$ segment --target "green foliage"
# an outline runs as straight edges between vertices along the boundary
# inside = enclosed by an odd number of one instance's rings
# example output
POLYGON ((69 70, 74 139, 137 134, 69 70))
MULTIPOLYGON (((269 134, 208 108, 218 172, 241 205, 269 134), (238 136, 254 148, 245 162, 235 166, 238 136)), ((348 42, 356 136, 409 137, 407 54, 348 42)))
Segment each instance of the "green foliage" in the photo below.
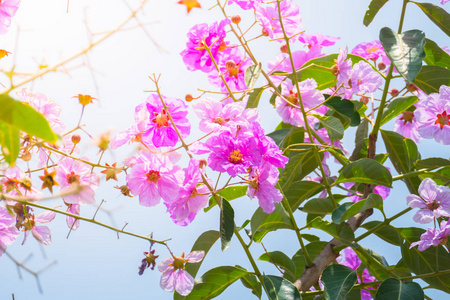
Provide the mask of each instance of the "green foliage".
POLYGON ((288 213, 280 203, 276 203, 274 212, 270 214, 266 214, 260 207, 256 210, 251 219, 251 227, 252 239, 257 242, 261 242, 262 238, 269 232, 284 228, 285 229, 293 229, 291 220, 288 213))
POLYGON ((275 265, 284 270, 283 277, 287 279, 292 282, 294 282, 297 278, 295 274, 296 274, 296 268, 294 263, 287 255, 280 251, 272 251, 274 252, 269 252, 262 254, 259 258, 259 260, 269 262, 275 265))
POLYGON ((374 160, 366 158, 362 158, 349 164, 342 169, 338 178, 335 183, 351 182, 371 184, 380 185, 391 187, 392 182, 392 178, 391 174, 388 169, 381 164, 374 160))
MULTIPOLYGON (((395 228, 390 225, 384 225, 374 232, 375 235, 387 242, 396 246, 400 246, 402 242, 402 239, 400 235, 395 228)), ((370 230, 381 224, 383 222, 374 220, 374 221, 366 222, 360 227, 370 230)))
POLYGON ((428 39, 424 39, 426 40, 426 44, 424 49, 426 54, 424 61, 427 65, 434 66, 438 66, 446 68, 450 68, 450 55, 446 52, 433 41, 428 39))
POLYGON ((424 293, 420 285, 414 282, 403 282, 397 279, 393 278, 387 278, 379 287, 377 293, 374 300, 420 300, 424 299, 424 293))
POLYGON ((344 221, 357 214, 358 213, 371 208, 376 208, 383 212, 383 200, 381 196, 377 194, 372 193, 365 199, 363 199, 355 203, 349 202, 350 203, 345 203, 337 208, 332 214, 332 219, 337 225, 344 221))
POLYGON ((416 161, 414 164, 417 169, 430 169, 430 170, 443 167, 446 166, 450 166, 450 160, 442 158, 436 157, 432 157, 434 158, 429 158, 421 160, 416 161))
POLYGON ((249 94, 249 97, 247 103, 246 108, 257 108, 259 104, 260 99, 265 89, 261 87, 262 88, 256 88, 252 90, 249 94))
POLYGON ((241 281, 243 285, 251 290, 254 295, 260 299, 261 299, 262 295, 262 286, 255 275, 251 274, 247 274, 239 279, 241 280, 241 281))
MULTIPOLYGON (((308 147, 302 152, 293 152, 290 156, 289 161, 286 165, 281 174, 280 179, 282 189, 286 190, 290 184, 295 181, 301 180, 318 167, 318 163, 316 158, 314 154, 315 149, 312 147, 308 147)), ((319 154, 321 161, 323 158, 323 153, 319 154)))
POLYGON ((235 226, 234 219, 234 211, 232 207, 229 202, 225 199, 222 199, 222 207, 220 215, 220 229, 221 247, 222 251, 224 251, 229 247, 234 231, 235 226))
MULTIPOLYGON (((314 260, 327 244, 327 242, 316 240, 318 241, 313 241, 304 246, 306 247, 305 248, 308 253, 309 257, 313 260, 314 260)), ((306 266, 306 258, 305 260, 303 249, 300 249, 293 255, 292 260, 296 267, 296 276, 297 278, 301 275, 304 270, 306 266)), ((304 233, 301 237, 305 237, 304 233)))
MULTIPOLYGON (((246 195, 247 189, 247 185, 243 186, 230 186, 223 189, 216 193, 220 196, 229 201, 237 199, 246 195)), ((214 196, 211 196, 209 200, 209 205, 203 210, 206 212, 208 211, 217 204, 217 203, 214 196)))
POLYGON ((380 30, 380 40, 387 55, 398 71, 408 83, 413 83, 422 66, 422 61, 425 57, 424 47, 425 45, 425 34, 419 30, 409 30, 399 35, 389 28, 385 27, 380 30))
POLYGON ((291 184, 285 191, 284 189, 284 194, 288 201, 293 211, 297 209, 301 204, 302 202, 320 192, 325 188, 322 184, 312 181, 306 181, 296 181, 291 184))
POLYGON ((450 36, 450 15, 446 10, 441 7, 440 6, 429 3, 420 3, 412 1, 409 1, 413 3, 414 3, 421 8, 422 11, 426 14, 429 19, 433 22, 445 33, 449 36, 450 36))
POLYGON ((389 0, 372 0, 369 5, 368 9, 365 14, 364 18, 363 23, 366 27, 369 26, 378 12, 389 0))
POLYGON ((415 79, 414 84, 423 91, 427 94, 434 93, 439 93, 439 88, 443 85, 450 86, 450 70, 440 66, 423 66, 421 70, 415 79))
POLYGON ((245 82, 246 86, 251 90, 258 79, 260 75, 262 68, 262 66, 260 62, 258 65, 253 65, 248 67, 245 72, 245 82))
POLYGON ((186 300, 206 300, 211 299, 219 295, 229 286, 237 280, 243 277, 249 272, 241 267, 225 266, 220 266, 207 271, 202 277, 196 280, 194 287, 191 293, 187 297, 186 295, 186 300))
POLYGON ((268 293, 269 300, 301 300, 302 298, 299 292, 293 284, 287 280, 283 278, 271 275, 264 275, 263 277, 264 285, 268 293))
POLYGON ((326 116, 314 115, 319 121, 321 126, 327 130, 329 137, 332 141, 339 140, 343 138, 344 134, 344 127, 338 118, 331 116, 326 116))
POLYGON ((361 121, 361 117, 359 111, 360 106, 362 106, 361 102, 352 101, 347 99, 343 99, 339 97, 335 96, 336 97, 328 98, 331 96, 325 95, 326 101, 324 105, 335 110, 339 114, 344 117, 348 118, 350 126, 358 126, 361 121))
POLYGON ((391 101, 386 107, 383 111, 382 116, 381 125, 382 125, 399 115, 409 108, 419 100, 417 96, 406 96, 402 97, 398 97, 391 101))
POLYGON ((328 266, 322 273, 321 279, 324 285, 324 293, 325 299, 334 300, 338 300, 343 299, 352 288, 357 281, 357 275, 355 271, 345 266, 337 264, 333 264, 328 266))

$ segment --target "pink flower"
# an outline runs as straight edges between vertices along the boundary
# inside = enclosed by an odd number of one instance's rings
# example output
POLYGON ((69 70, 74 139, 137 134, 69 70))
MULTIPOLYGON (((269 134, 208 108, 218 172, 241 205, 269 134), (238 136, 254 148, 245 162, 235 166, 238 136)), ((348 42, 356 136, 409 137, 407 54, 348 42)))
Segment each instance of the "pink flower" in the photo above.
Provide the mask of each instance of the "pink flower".
MULTIPOLYGON (((225 51, 220 60, 218 64, 219 69, 228 86, 232 92, 240 91, 248 89, 245 83, 245 72, 248 67, 252 65, 252 61, 248 57, 244 57, 240 52, 238 48, 233 48, 225 51)), ((209 73, 208 78, 210 83, 221 88, 221 91, 226 93, 228 90, 219 74, 217 70, 213 70, 209 73)))
POLYGON ((232 5, 230 4, 234 3, 240 6, 243 10, 254 9, 255 7, 255 3, 262 3, 265 1, 263 0, 229 0, 227 5, 232 5))
POLYGON ((404 111, 394 124, 393 131, 398 133, 402 135, 406 138, 407 138, 411 139, 417 143, 421 142, 422 138, 419 133, 418 130, 419 123, 417 121, 414 111, 404 111))
POLYGON ((309 49, 310 48, 316 45, 318 45, 321 47, 326 47, 334 45, 336 41, 340 39, 341 38, 337 38, 324 35, 318 33, 314 34, 310 34, 302 33, 301 35, 300 33, 298 40, 303 43, 307 45, 309 49))
POLYGON ((443 5, 450 1, 450 0, 440 0, 440 3, 443 5))
POLYGON ((440 228, 438 229, 432 227, 427 230, 423 235, 422 233, 420 240, 411 244, 410 248, 418 245, 418 250, 423 251, 432 246, 445 245, 447 242, 447 237, 450 236, 450 220, 443 220, 440 224, 440 228))
POLYGON ((216 131, 226 124, 240 115, 244 111, 245 107, 242 102, 234 102, 223 106, 220 102, 214 99, 206 98, 201 101, 193 103, 194 110, 197 115, 201 120, 199 125, 199 129, 204 132, 208 133, 212 131, 216 131))
POLYGON ((16 223, 16 218, 8 212, 6 208, 0 205, 0 256, 3 254, 7 247, 13 243, 16 239, 19 234, 19 232, 15 225, 16 223))
POLYGON ((144 206, 154 206, 159 203, 161 198, 166 202, 174 201, 178 197, 179 191, 179 182, 177 173, 181 171, 179 166, 175 165, 166 157, 147 152, 140 152, 139 156, 131 167, 131 171, 126 178, 128 187, 133 194, 139 196, 139 203, 144 206))
POLYGON ((345 49, 340 48, 338 58, 337 58, 335 66, 336 66, 337 86, 340 86, 343 82, 345 87, 347 85, 350 78, 351 74, 352 67, 352 63, 351 59, 347 59, 347 49, 343 50, 345 49))
POLYGON ((186 43, 187 49, 183 50, 180 54, 188 70, 192 71, 199 70, 208 73, 214 70, 215 66, 208 52, 205 47, 205 45, 211 48, 210 50, 215 61, 219 61, 219 58, 222 54, 223 50, 227 49, 228 45, 224 40, 226 36, 225 28, 230 22, 230 20, 226 19, 219 22, 221 23, 216 22, 211 25, 205 24, 207 23, 198 24, 191 28, 188 34, 189 41, 186 43))
MULTIPOLYGON (((194 159, 190 159, 189 167, 185 171, 185 176, 183 184, 180 189, 177 199, 167 204, 170 213, 173 220, 177 225, 186 226, 194 219, 196 214, 208 203, 210 191, 206 185, 200 183, 202 182, 202 178, 198 160, 194 159)), ((210 182, 211 186, 212 182, 210 182)))
POLYGON ((55 217, 57 213, 50 211, 45 211, 39 214, 36 218, 31 208, 27 207, 27 214, 24 219, 24 221, 20 224, 24 231, 25 231, 24 238, 22 245, 24 244, 30 231, 31 231, 34 238, 40 243, 46 245, 51 245, 51 234, 50 229, 46 226, 37 226, 36 223, 48 223, 52 221, 55 217))
MULTIPOLYGON (((91 171, 92 167, 80 161, 69 158, 63 158, 58 163, 56 178, 61 188, 61 193, 70 193, 67 195, 63 196, 63 200, 67 203, 72 204, 91 204, 95 202, 94 194, 99 182, 99 176, 91 171)), ((86 160, 88 158, 82 158, 86 160)))
POLYGON ((180 99, 166 97, 162 96, 167 108, 167 112, 164 107, 158 94, 151 94, 146 101, 146 105, 149 115, 149 119, 146 125, 146 131, 142 134, 142 139, 145 143, 152 144, 156 147, 173 146, 178 142, 179 138, 169 118, 170 115, 182 138, 184 138, 188 136, 190 132, 190 124, 186 114, 188 114, 187 107, 180 99))
POLYGON ((257 197, 259 205, 265 213, 270 214, 274 211, 275 207, 275 203, 282 202, 283 196, 279 190, 275 186, 278 180, 279 172, 277 168, 273 166, 268 163, 264 163, 258 168, 252 168, 249 178, 249 185, 247 190, 247 194, 250 198, 257 197))
POLYGON ((424 105, 419 107, 414 112, 418 123, 418 133, 424 138, 433 138, 438 142, 445 145, 450 145, 450 87, 442 85, 438 94, 433 93, 428 96, 424 105))
MULTIPOLYGON (((292 84, 290 80, 287 80, 282 83, 282 94, 289 102, 279 97, 276 98, 275 103, 277 113, 282 117, 283 122, 299 127, 304 126, 305 122, 300 108, 300 102, 297 89, 292 84)), ((322 105, 317 108, 312 109, 326 100, 325 99, 321 92, 317 90, 317 84, 314 79, 308 79, 299 83, 301 98, 305 110, 314 109, 308 112, 309 116, 307 118, 308 122, 311 126, 318 122, 316 118, 310 115, 312 114, 324 115, 327 110, 326 106, 322 105)))
MULTIPOLYGON (((256 17, 263 27, 263 32, 267 33, 271 39, 276 39, 280 42, 284 42, 283 36, 284 37, 280 21, 278 7, 278 3, 276 2, 266 6, 262 4, 259 4, 255 6, 256 17)), ((285 0, 280 3, 280 14, 282 17, 283 24, 287 37, 291 37, 301 32, 302 30, 302 19, 297 5, 292 4, 292 0, 285 0)))
POLYGON ((376 40, 375 40, 371 42, 362 43, 358 44, 352 51, 351 53, 355 55, 361 56, 367 60, 371 60, 375 61, 379 58, 381 57, 383 62, 385 65, 389 65, 390 63, 389 59, 388 59, 382 46, 380 41, 376 40))
POLYGON ((11 19, 15 14, 20 4, 20 0, 4 0, 0 1, 0 34, 5 34, 7 31, 11 24, 11 19))
POLYGON ((413 218, 414 221, 422 224, 432 222, 435 218, 444 217, 450 217, 450 189, 445 186, 438 186, 431 178, 425 178, 421 183, 418 190, 419 196, 413 194, 406 196, 407 204, 412 208, 419 208, 413 218))
POLYGON ((372 93, 376 92, 378 88, 383 84, 383 79, 380 74, 376 73, 373 69, 371 65, 363 61, 360 61, 354 65, 351 74, 351 81, 353 93, 357 94, 362 93, 372 93))
MULTIPOLYGON (((73 217, 67 216, 66 219, 67 226, 72 230, 77 230, 79 226, 80 222, 79 219, 77 219, 73 217)), ((68 207, 67 212, 76 215, 80 216, 80 205, 78 204, 69 204, 68 207)))
POLYGON ((158 268, 162 273, 160 284, 161 288, 166 291, 169 292, 177 291, 181 296, 186 296, 192 291, 194 284, 194 279, 185 269, 185 263, 197 263, 201 261, 205 255, 204 251, 193 251, 184 258, 184 252, 181 257, 172 256, 172 258, 168 258, 162 261, 158 267, 158 268))

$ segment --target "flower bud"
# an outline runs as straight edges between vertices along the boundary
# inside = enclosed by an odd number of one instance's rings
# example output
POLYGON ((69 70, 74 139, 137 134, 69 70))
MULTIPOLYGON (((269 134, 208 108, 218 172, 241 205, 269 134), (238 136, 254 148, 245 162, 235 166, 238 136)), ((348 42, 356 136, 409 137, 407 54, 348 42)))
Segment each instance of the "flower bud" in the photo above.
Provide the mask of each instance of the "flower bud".
POLYGON ((392 88, 390 92, 388 93, 390 93, 392 97, 396 97, 399 93, 399 90, 396 88, 392 88))
POLYGON ((228 71, 233 70, 236 68, 236 63, 232 60, 227 60, 225 64, 226 68, 228 71))
POLYGON ((336 64, 332 66, 331 69, 331 73, 336 76, 339 74, 339 66, 336 64))
POLYGON ((199 168, 202 169, 206 167, 207 165, 207 160, 203 158, 201 159, 199 159, 199 168))
POLYGON ((241 20, 241 19, 240 15, 235 15, 231 17, 231 21, 235 24, 239 24, 241 20))
POLYGON ((116 186, 113 188, 119 189, 121 191, 122 195, 129 197, 133 197, 130 193, 130 191, 127 185, 121 185, 123 186, 118 187, 120 186, 116 186))
POLYGON ((79 143, 81 139, 80 135, 76 134, 75 134, 73 135, 72 135, 71 139, 74 144, 78 144, 79 143))
POLYGON ((288 53, 288 48, 286 44, 284 44, 280 46, 280 51, 283 53, 288 53))
POLYGON ((186 102, 190 102, 194 99, 192 95, 190 94, 186 94, 185 99, 186 102))
POLYGON ((379 62, 381 63, 378 63, 378 68, 380 71, 385 69, 386 67, 386 66, 383 62, 379 62))
POLYGON ((21 159, 28 162, 29 161, 31 160, 32 156, 32 154, 28 151, 26 152, 23 154, 22 153, 21 159))
POLYGON ((413 92, 417 91, 417 87, 413 84, 406 84, 406 87, 409 92, 413 92))
POLYGON ((269 33, 267 32, 268 31, 263 28, 262 31, 262 35, 265 36, 269 36, 269 33))
POLYGON ((364 103, 366 106, 368 104, 369 100, 369 98, 365 96, 361 96, 360 101, 364 103))

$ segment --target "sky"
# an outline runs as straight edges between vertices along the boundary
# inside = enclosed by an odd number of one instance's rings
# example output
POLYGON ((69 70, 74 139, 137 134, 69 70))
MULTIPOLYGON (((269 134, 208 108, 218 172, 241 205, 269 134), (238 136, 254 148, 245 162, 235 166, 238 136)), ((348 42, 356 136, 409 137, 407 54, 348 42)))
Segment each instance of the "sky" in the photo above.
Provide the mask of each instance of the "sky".
MULTIPOLYGON (((189 28, 198 23, 210 23, 224 18, 216 7, 208 10, 216 1, 200 0, 203 9, 193 9, 190 14, 175 0, 148 0, 143 9, 125 28, 89 51, 87 56, 77 59, 55 72, 46 75, 25 86, 29 91, 46 94, 62 106, 62 117, 68 129, 77 125, 81 107, 72 97, 78 94, 89 94, 99 99, 86 108, 83 120, 89 133, 94 136, 109 131, 116 133, 132 125, 134 108, 144 101, 154 87, 148 76, 161 73, 160 86, 164 95, 183 99, 186 94, 201 95, 197 89, 213 90, 204 73, 187 71, 179 54, 184 49, 189 28)), ((22 270, 20 276, 14 263, 4 255, 0 259, 0 299, 11 299, 11 293, 18 300, 63 299, 67 300, 114 299, 172 299, 172 294, 163 291, 159 286, 160 272, 147 270, 142 277, 137 274, 144 251, 148 251, 148 242, 123 235, 118 240, 116 233, 85 222, 67 238, 68 230, 64 216, 59 216, 50 224, 53 245, 41 246, 31 238, 22 247, 20 238, 7 251, 34 271, 52 265, 38 276, 44 293, 39 293, 35 278, 22 270)), ((14 53, 0 62, 0 69, 7 70, 14 64, 16 72, 35 73, 41 65, 53 65, 76 54, 114 28, 129 16, 131 8, 138 7, 140 0, 96 0, 71 0, 68 13, 66 1, 56 0, 22 1, 9 33, 0 37, 0 47, 14 53)), ((190 250, 195 240, 203 231, 219 229, 219 212, 217 207, 206 214, 201 212, 189 227, 180 227, 172 223, 162 204, 151 208, 139 206, 136 198, 124 198, 114 186, 118 183, 107 181, 96 193, 97 204, 106 200, 97 216, 98 220, 121 228, 127 222, 127 230, 144 235, 153 232, 156 239, 173 239, 169 242, 173 252, 179 255, 190 250)), ((377 39, 380 28, 387 26, 396 30, 401 8, 401 1, 389 1, 368 28, 362 25, 362 20, 369 1, 352 0, 294 1, 300 8, 306 33, 320 33, 341 38, 334 47, 327 49, 327 53, 336 53, 340 47, 353 48, 356 44, 377 39)), ((199 276, 212 267, 222 265, 238 265, 251 268, 237 240, 233 238, 230 248, 222 253, 219 244, 214 245, 199 271, 199 276)), ((449 40, 414 5, 408 5, 404 30, 417 28, 425 31, 427 37, 442 45, 449 40)), ((269 251, 280 250, 292 256, 300 247, 293 231, 281 230, 267 236, 263 244, 269 251)), ((275 42, 254 41, 251 45, 256 57, 265 64, 279 53, 279 44, 275 42)), ((371 237, 361 243, 386 256, 387 261, 393 264, 400 259, 400 250, 371 237)), ((407 191, 401 183, 397 183, 389 198, 388 216, 405 209, 407 191)), ((244 223, 258 206, 256 200, 243 199, 232 202, 236 217, 236 224, 244 223)), ((272 131, 281 120, 267 104, 270 94, 266 93, 261 100, 262 125, 267 133, 272 131)), ((423 157, 448 156, 448 149, 431 141, 425 141, 418 145, 423 157)), ((252 299, 251 291, 236 283, 216 299, 252 299)), ((133 147, 125 146, 118 151, 106 152, 105 162, 119 161, 133 153, 133 147)), ((82 150, 95 158, 96 150, 82 133, 82 150)), ((193 127, 192 136, 199 136, 198 121, 190 108, 190 119, 193 127)), ((411 212, 395 224, 399 226, 414 226, 411 212)), ((348 150, 353 148, 353 131, 347 131, 343 143, 348 150)), ((258 262, 264 273, 278 275, 277 270, 265 262, 258 262)), ((82 207, 82 215, 89 217, 95 213, 96 206, 82 207)), ((253 244, 252 249, 255 259, 265 251, 260 244, 253 244)), ((249 12, 241 14, 243 24, 251 24, 253 17, 249 12)), ((234 5, 227 7, 228 16, 235 15, 238 11, 234 5)), ((167 251, 161 247, 156 249, 162 258, 168 257, 167 251)), ((53 206, 60 205, 59 201, 47 201, 46 205, 53 206)), ((444 294, 429 292, 430 297, 437 298, 444 294)), ((257 24, 252 33, 259 36, 259 29, 257 24)), ((122 173, 118 185, 125 183, 122 173)), ((8 81, 0 75, 0 82, 8 81)), ((297 42, 294 49, 301 49, 297 42)), ((385 127, 392 129, 392 122, 385 127)), ((298 222, 305 222, 300 216, 298 222)), ((324 241, 329 238, 322 234, 324 241)), ((379 151, 384 150, 380 143, 379 151)))

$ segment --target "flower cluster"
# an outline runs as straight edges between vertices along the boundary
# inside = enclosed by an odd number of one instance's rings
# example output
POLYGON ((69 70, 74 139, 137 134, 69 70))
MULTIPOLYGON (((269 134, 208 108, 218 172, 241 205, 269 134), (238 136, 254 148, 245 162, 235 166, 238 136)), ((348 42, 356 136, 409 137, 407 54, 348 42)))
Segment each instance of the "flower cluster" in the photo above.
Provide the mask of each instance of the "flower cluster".
POLYGON ((5 34, 8 30, 11 24, 11 19, 15 14, 17 11, 20 4, 21 0, 2 0, 0 4, 0 34, 5 34))

